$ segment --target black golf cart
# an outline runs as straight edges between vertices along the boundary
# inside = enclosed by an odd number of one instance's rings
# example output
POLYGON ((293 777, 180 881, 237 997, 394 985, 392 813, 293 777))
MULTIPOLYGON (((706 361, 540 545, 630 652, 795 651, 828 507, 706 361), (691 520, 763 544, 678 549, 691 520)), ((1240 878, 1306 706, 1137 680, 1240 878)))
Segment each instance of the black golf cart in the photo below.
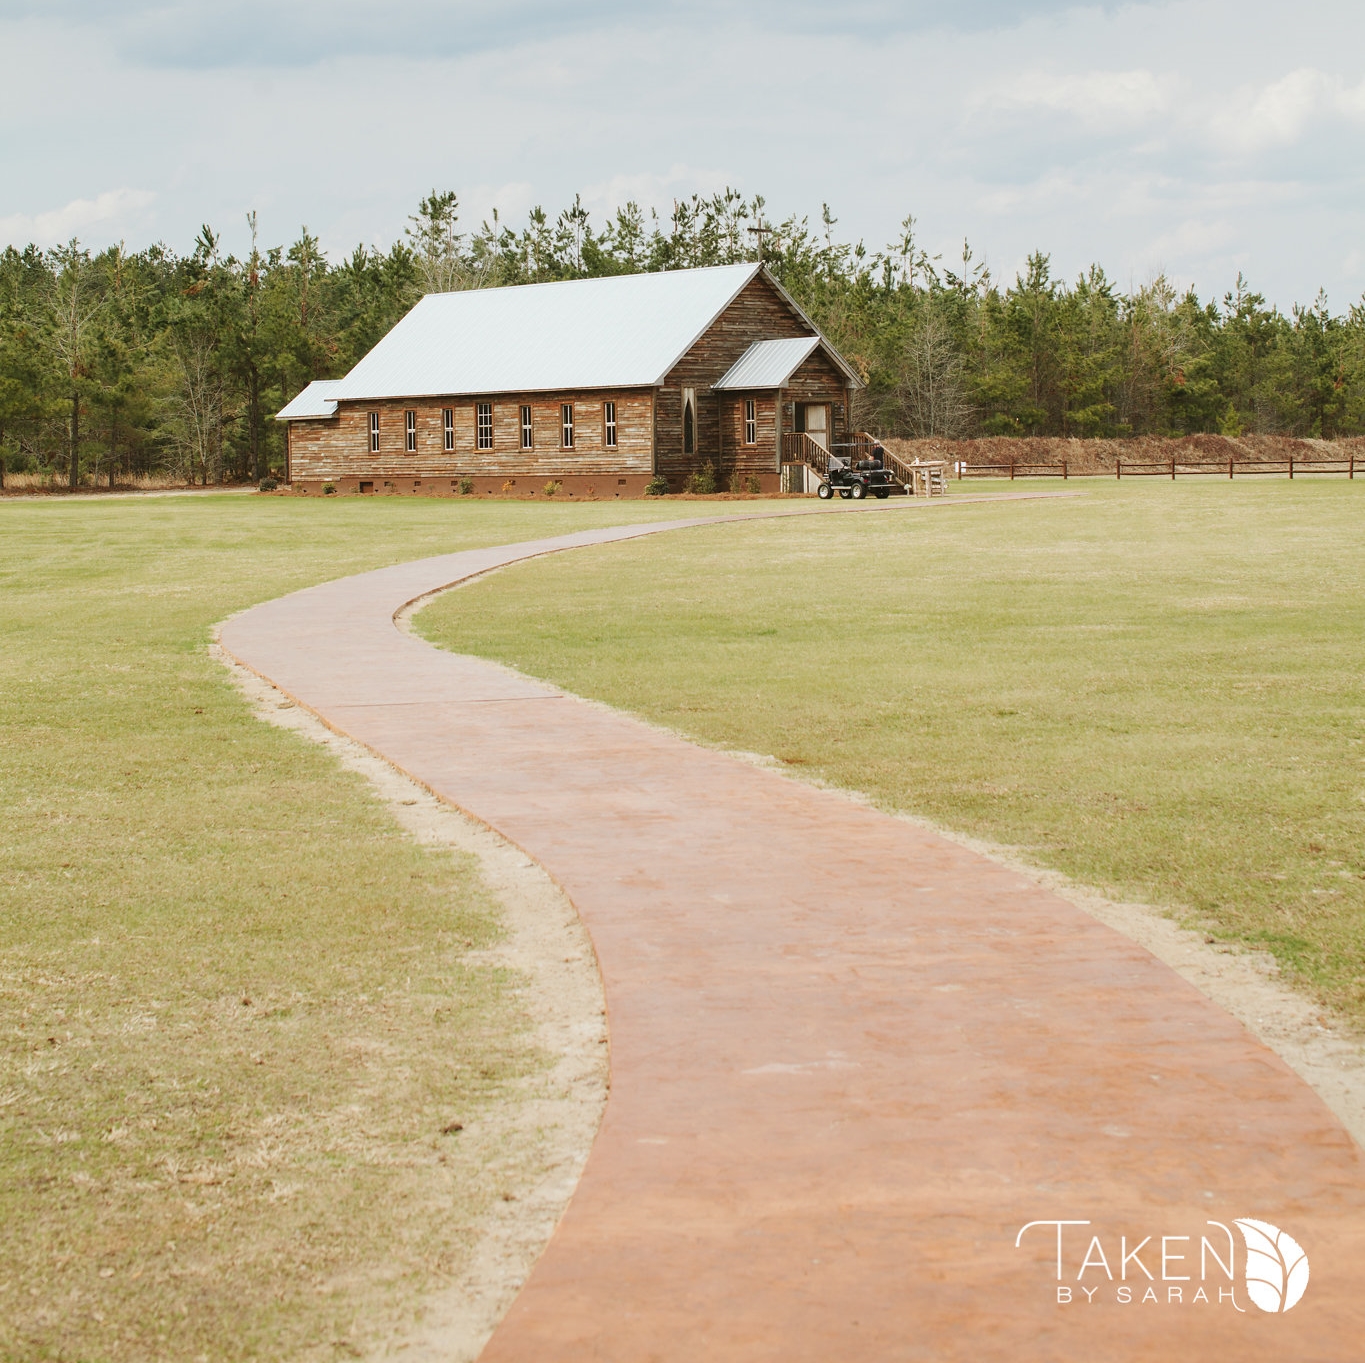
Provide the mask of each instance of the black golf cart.
POLYGON ((816 493, 820 499, 830 499, 836 491, 841 498, 861 499, 869 495, 882 499, 887 498, 899 486, 890 472, 882 466, 882 461, 875 450, 871 458, 855 459, 842 458, 831 452, 825 479, 821 481, 816 493))

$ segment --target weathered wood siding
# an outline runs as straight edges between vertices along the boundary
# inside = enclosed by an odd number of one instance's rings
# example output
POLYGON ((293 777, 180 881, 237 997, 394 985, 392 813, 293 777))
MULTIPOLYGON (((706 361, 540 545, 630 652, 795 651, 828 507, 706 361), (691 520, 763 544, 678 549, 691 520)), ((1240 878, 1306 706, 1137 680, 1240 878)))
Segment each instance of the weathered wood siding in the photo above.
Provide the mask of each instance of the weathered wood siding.
POLYGON ((653 464, 653 404, 651 391, 632 390, 614 393, 543 395, 497 395, 486 398, 432 398, 343 403, 334 419, 291 422, 290 475, 295 483, 335 482, 339 479, 394 480, 503 477, 556 478, 568 476, 649 475, 653 464), (477 402, 492 403, 493 449, 477 449, 477 402), (566 450, 561 444, 561 405, 572 402, 575 412, 574 447, 566 450), (605 446, 604 405, 608 399, 616 402, 617 446, 605 446), (521 449, 520 406, 531 405, 534 449, 521 449), (410 453, 405 449, 405 411, 416 411, 417 449, 410 453), (370 452, 368 419, 372 410, 380 413, 380 452, 370 452), (444 449, 443 409, 453 409, 455 448, 444 449))
MULTIPOLYGON (((761 275, 753 279, 670 372, 659 393, 655 435, 658 468, 676 489, 681 487, 688 474, 709 460, 723 476, 734 468, 725 461, 734 448, 727 434, 722 450, 722 425, 728 426, 733 402, 745 394, 713 392, 712 387, 754 341, 813 335, 811 330, 761 275), (695 389, 697 408, 695 455, 687 456, 683 451, 682 390, 689 387, 695 389)), ((744 455, 757 471, 774 472, 777 466, 775 439, 770 435, 765 455, 761 458, 754 452, 744 455)))
POLYGON ((292 420, 288 426, 288 476, 291 482, 298 478, 298 468, 318 466, 327 461, 329 448, 336 438, 336 418, 329 420, 292 420))
POLYGON ((738 472, 742 478, 754 474, 771 474, 777 471, 776 451, 777 447, 776 422, 777 404, 774 393, 770 390, 765 392, 718 394, 721 425, 722 453, 719 466, 725 473, 738 472), (752 445, 744 443, 746 398, 755 402, 756 440, 752 445))

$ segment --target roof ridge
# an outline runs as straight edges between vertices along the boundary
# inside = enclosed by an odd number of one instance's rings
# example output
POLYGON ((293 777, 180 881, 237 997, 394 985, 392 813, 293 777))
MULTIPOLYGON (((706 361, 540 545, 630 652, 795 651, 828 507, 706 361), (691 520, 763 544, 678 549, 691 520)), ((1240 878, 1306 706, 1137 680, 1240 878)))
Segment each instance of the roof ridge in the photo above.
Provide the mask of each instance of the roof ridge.
POLYGON ((443 298, 474 293, 487 295, 515 290, 545 290, 578 285, 605 284, 613 281, 636 280, 647 278, 658 278, 683 274, 693 275, 726 271, 754 270, 762 262, 735 262, 724 265, 686 267, 664 270, 642 269, 602 275, 590 275, 558 280, 541 280, 471 289, 448 290, 423 294, 419 302, 434 298, 443 298))

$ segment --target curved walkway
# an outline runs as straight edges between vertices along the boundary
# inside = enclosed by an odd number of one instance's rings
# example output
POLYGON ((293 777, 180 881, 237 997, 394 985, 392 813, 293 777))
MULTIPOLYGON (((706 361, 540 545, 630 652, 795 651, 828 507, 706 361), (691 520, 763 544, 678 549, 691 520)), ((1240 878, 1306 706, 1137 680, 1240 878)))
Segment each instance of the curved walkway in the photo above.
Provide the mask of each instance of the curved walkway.
POLYGON ((572 698, 479 660, 441 652, 395 627, 394 613, 423 594, 529 556, 707 523, 683 521, 598 531, 423 560, 322 585, 252 609, 223 626, 223 647, 297 700, 527 850, 566 889, 592 934, 606 987, 612 1045, 610 1102, 580 1185, 546 1252, 482 1356, 491 1363, 567 1360, 1077 1360, 1350 1360, 1365 1353, 1365 1160, 1332 1114, 1285 1064, 1144 950, 1018 874, 931 833, 572 698), (1200 1243, 1226 1259, 1234 1217, 1282 1226, 1311 1257, 1312 1284, 1289 1315, 1264 1315, 1247 1297, 1239 1235, 1234 1286, 1200 1243))

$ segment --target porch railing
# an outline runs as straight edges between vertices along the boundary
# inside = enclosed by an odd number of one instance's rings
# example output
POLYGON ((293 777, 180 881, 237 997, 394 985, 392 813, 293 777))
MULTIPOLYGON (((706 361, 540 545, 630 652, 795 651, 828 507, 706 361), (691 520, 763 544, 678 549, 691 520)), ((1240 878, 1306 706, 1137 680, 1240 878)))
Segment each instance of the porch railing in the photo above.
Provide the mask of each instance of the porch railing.
POLYGON ((818 474, 822 479, 828 477, 829 461, 829 452, 820 444, 807 434, 798 432, 784 432, 782 436, 782 462, 788 464, 805 464, 818 474))

